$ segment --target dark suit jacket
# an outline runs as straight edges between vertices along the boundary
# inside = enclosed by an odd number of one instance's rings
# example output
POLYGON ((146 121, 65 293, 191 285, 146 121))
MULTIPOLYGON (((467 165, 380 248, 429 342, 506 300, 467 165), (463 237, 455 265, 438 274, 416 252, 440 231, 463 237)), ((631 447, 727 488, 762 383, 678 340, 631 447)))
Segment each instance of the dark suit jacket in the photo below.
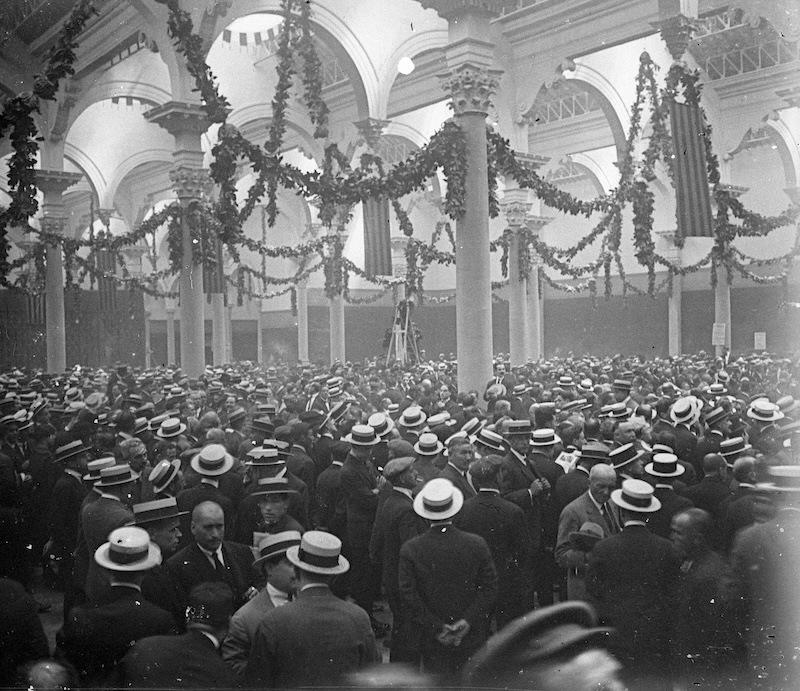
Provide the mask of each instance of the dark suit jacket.
POLYGON ((413 500, 408 496, 398 491, 391 489, 379 507, 373 529, 370 544, 370 555, 374 564, 382 564, 382 584, 388 592, 399 594, 399 556, 401 547, 409 540, 423 533, 427 528, 425 521, 416 514, 413 508, 413 500))
MULTIPOLYGON (((691 500, 695 507, 700 508, 710 513, 718 526, 722 524, 724 518, 721 514, 722 503, 727 501, 731 495, 731 491, 728 485, 721 482, 715 477, 704 477, 698 484, 688 487, 684 492, 684 496, 691 500)), ((721 536, 718 536, 716 544, 721 544, 721 536)))
POLYGON ((245 674, 246 685, 253 688, 331 687, 339 684, 343 675, 354 672, 380 660, 368 614, 361 608, 334 596, 327 587, 312 587, 300 592, 294 601, 266 613, 255 634, 245 674))
POLYGON ((531 483, 538 477, 527 463, 522 462, 510 452, 504 456, 501 471, 501 495, 523 509, 527 520, 532 549, 537 550, 541 546, 543 493, 531 498, 529 490, 531 483))
POLYGON ((678 513, 687 509, 692 508, 693 504, 691 500, 684 496, 677 494, 674 489, 666 487, 656 487, 654 491, 654 495, 661 503, 661 508, 649 516, 647 522, 650 532, 666 539, 670 539, 672 518, 678 513))
POLYGON ((407 608, 414 633, 419 637, 422 647, 430 649, 440 645, 434 640, 444 624, 466 619, 472 628, 462 641, 461 647, 465 655, 479 648, 490 634, 490 620, 498 592, 497 575, 488 545, 483 538, 450 525, 437 525, 403 545, 400 552, 399 577, 401 595, 407 608))
POLYGON ((287 459, 286 464, 288 470, 304 482, 305 482, 310 492, 313 496, 316 474, 315 464, 310 455, 301 446, 293 445, 291 456, 287 459))
POLYGON ((626 663, 656 663, 664 661, 672 628, 671 606, 680 568, 681 561, 673 545, 669 541, 651 534, 645 526, 629 525, 620 532, 598 543, 590 553, 586 577, 586 588, 591 602, 596 608, 600 623, 617 628, 617 634, 611 649, 626 663))
POLYGON ((340 472, 340 486, 346 503, 347 521, 347 536, 351 547, 357 548, 368 549, 378 504, 378 495, 371 491, 377 487, 377 473, 371 463, 362 463, 350 455, 346 460, 340 472))
POLYGON ((237 680, 231 668, 223 661, 211 640, 198 630, 191 630, 181 636, 154 636, 141 639, 125 654, 115 671, 113 682, 115 688, 150 689, 231 689, 237 687, 237 680))
POLYGON ((564 507, 579 497, 589 489, 589 472, 584 470, 579 467, 576 467, 568 473, 558 478, 555 488, 555 499, 556 503, 559 508, 559 516, 564 507))
POLYGON ((455 519, 455 524, 462 530, 476 534, 483 538, 489 547, 497 571, 499 589, 496 612, 499 626, 525 613, 530 593, 532 554, 526 519, 523 510, 515 504, 502 498, 499 493, 484 490, 467 500, 455 519))
POLYGON ((255 582, 255 574, 251 566, 254 560, 253 553, 248 546, 232 542, 225 541, 222 546, 225 574, 218 574, 207 557, 194 542, 168 559, 167 564, 183 607, 187 606, 190 591, 195 586, 206 581, 219 581, 227 583, 233 590, 237 607, 244 603, 244 594, 255 582))
POLYGON ((77 606, 68 614, 63 628, 57 636, 57 645, 68 661, 74 665, 85 685, 96 685, 101 683, 127 651, 132 642, 148 636, 166 635, 174 632, 175 625, 172 615, 146 600, 134 589, 123 586, 111 587, 107 599, 95 605, 77 606))
POLYGON ((32 597, 26 593, 22 585, 15 580, 0 578, 0 643, 0 688, 13 687, 17 682, 15 675, 18 666, 29 662, 48 657, 50 652, 47 638, 38 615, 36 605, 32 597))
POLYGON ((332 463, 321 472, 317 479, 316 488, 316 502, 317 512, 315 525, 319 527, 324 528, 341 539, 345 536, 346 528, 346 503, 341 488, 341 463, 332 463))
POLYGON ((465 477, 459 470, 449 463, 446 464, 439 477, 449 479, 462 493, 465 500, 475 496, 476 495, 476 491, 465 477))
POLYGON ((185 631, 185 604, 182 597, 179 593, 166 561, 161 563, 146 573, 141 585, 143 597, 162 609, 171 613, 175 621, 177 631, 181 632, 185 631))
POLYGON ((87 491, 81 480, 67 473, 62 473, 54 487, 50 504, 50 535, 53 540, 53 552, 56 556, 65 557, 73 553, 77 544, 78 533, 81 520, 81 507, 87 491))
POLYGON ((725 508, 723 527, 723 545, 725 552, 729 551, 738 532, 751 525, 755 522, 754 509, 756 494, 752 486, 743 487, 739 486, 729 501, 720 509, 725 508))
POLYGON ((683 424, 677 424, 670 431, 675 437, 675 445, 674 452, 680 460, 692 464, 698 477, 703 477, 702 462, 702 458, 698 457, 697 450, 698 440, 696 435, 683 424))
POLYGON ((558 524, 561 508, 555 496, 556 487, 560 478, 564 477, 565 473, 562 467, 544 455, 535 452, 530 455, 529 462, 535 467, 536 471, 550 483, 550 490, 542 494, 542 546, 554 551, 558 533, 558 524))

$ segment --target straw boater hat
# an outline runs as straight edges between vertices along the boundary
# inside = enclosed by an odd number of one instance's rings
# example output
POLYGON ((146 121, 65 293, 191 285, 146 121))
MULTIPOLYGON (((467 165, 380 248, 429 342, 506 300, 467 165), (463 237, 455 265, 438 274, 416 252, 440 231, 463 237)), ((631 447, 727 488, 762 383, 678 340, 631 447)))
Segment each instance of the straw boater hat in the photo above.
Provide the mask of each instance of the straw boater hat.
POLYGON ((669 413, 671 419, 676 424, 680 423, 689 424, 693 422, 696 416, 697 411, 697 407, 693 396, 688 396, 677 399, 673 404, 669 413))
POLYGON ((100 469, 100 478, 95 484, 97 488, 116 486, 134 482, 138 476, 132 470, 128 464, 116 465, 100 469))
POLYGON ((446 411, 442 411, 428 417, 427 421, 427 425, 431 430, 439 425, 446 424, 451 417, 450 413, 446 411))
POLYGON ((784 414, 780 409, 777 404, 771 402, 765 399, 759 399, 752 402, 746 413, 747 417, 759 422, 771 423, 779 420, 783 418, 784 414))
POLYGON ((156 464, 150 473, 148 479, 152 486, 154 494, 159 494, 165 490, 177 475, 180 469, 180 460, 176 459, 172 461, 163 460, 156 464))
POLYGON ((710 426, 719 422, 729 417, 730 416, 730 412, 721 407, 716 407, 710 411, 705 417, 705 421, 706 425, 710 426))
POLYGON ((766 490, 774 492, 789 493, 796 493, 800 492, 800 466, 792 465, 794 466, 772 466, 767 468, 767 472, 769 479, 767 482, 759 483, 756 487, 761 490, 766 490))
POLYGON ((162 422, 160 427, 156 433, 157 436, 161 438, 166 439, 177 437, 184 433, 187 428, 185 424, 181 423, 180 419, 176 418, 167 418, 162 422))
POLYGON ((419 438, 417 442, 414 446, 414 450, 418 455, 425 456, 435 456, 440 454, 443 450, 444 446, 435 433, 423 433, 419 438))
POLYGON ((162 563, 161 551, 157 544, 151 542, 148 533, 144 529, 133 526, 127 526, 112 531, 109 536, 109 541, 97 548, 94 555, 94 559, 99 566, 109 570, 121 572, 139 572, 148 570, 162 563))
POLYGON ((330 533, 312 530, 303 534, 299 545, 290 546, 286 552, 287 559, 298 568, 308 572, 326 575, 336 575, 344 573, 349 570, 349 561, 341 555, 342 544, 340 539, 330 533))
POLYGON ((720 448, 719 453, 726 458, 743 452, 752 448, 750 444, 746 444, 743 437, 734 437, 720 442, 720 448))
POLYGON ((427 416, 421 408, 416 406, 412 406, 405 409, 402 413, 398 421, 398 425, 405 428, 410 429, 416 428, 421 426, 425 423, 427 416))
POLYGON ((665 453, 655 453, 652 458, 652 462, 645 466, 645 471, 654 477, 671 478, 677 477, 683 474, 684 470, 678 463, 678 458, 675 454, 665 453))
POLYGON ((469 438, 469 441, 474 444, 490 449, 492 451, 505 452, 504 442, 502 436, 495 432, 486 428, 481 428, 475 436, 469 438))
POLYGON ((445 478, 435 478, 424 485, 414 500, 414 510, 420 516, 432 521, 446 520, 454 516, 460 511, 464 500, 462 492, 449 480, 445 478))
POLYGON ((78 439, 56 448, 54 461, 57 463, 63 463, 72 458, 81 454, 88 453, 91 449, 85 445, 80 439, 78 439))
POLYGON ((354 425, 352 428, 350 433, 344 437, 343 441, 355 446, 371 446, 379 443, 379 440, 374 429, 368 425, 354 425))
POLYGON ((296 494, 298 491, 290 488, 289 480, 285 477, 274 476, 276 477, 267 477, 259 479, 257 484, 250 495, 255 497, 279 494, 296 494))
POLYGON ((100 479, 100 474, 102 469, 112 467, 116 465, 116 458, 112 456, 108 456, 89 462, 87 466, 88 473, 83 476, 83 480, 87 482, 94 482, 100 479))
POLYGON ((276 556, 286 554, 287 550, 291 547, 300 545, 302 537, 300 532, 295 530, 288 530, 268 535, 261 540, 258 545, 259 556, 252 564, 253 568, 260 572, 264 563, 276 556))
POLYGON ((589 442, 584 443, 583 447, 575 452, 575 455, 581 460, 591 461, 595 463, 604 462, 608 461, 609 451, 606 445, 599 442, 587 441, 589 442))
POLYGON ((617 470, 631 463, 640 458, 644 455, 645 451, 637 450, 632 443, 627 443, 609 452, 607 461, 617 470))
POLYGON ((476 435, 478 432, 484 425, 483 421, 476 417, 468 419, 462 426, 460 430, 466 433, 469 437, 476 435))
POLYGON ((532 426, 530 420, 512 420, 508 422, 504 436, 507 438, 513 436, 523 436, 530 437, 532 430, 532 426))
POLYGON ((611 501, 618 506, 630 511, 644 513, 652 513, 658 511, 661 507, 661 503, 654 495, 654 488, 648 483, 642 480, 630 479, 623 481, 621 489, 614 490, 611 494, 611 501))
POLYGON ((188 511, 179 511, 175 497, 168 497, 147 502, 138 503, 132 506, 136 524, 140 525, 162 520, 175 519, 188 514, 188 511))
POLYGON ((383 413, 378 412, 370 416, 368 420, 368 425, 374 429, 379 438, 383 439, 385 437, 389 435, 394 428, 394 421, 383 413))
POLYGON ((198 474, 209 477, 213 477, 222 475, 231 469, 234 464, 234 460, 232 456, 228 454, 224 446, 220 444, 210 444, 202 448, 200 452, 191 459, 190 465, 198 474))
POLYGON ((554 430, 550 428, 545 428, 543 429, 538 429, 533 431, 531 435, 530 446, 533 447, 544 447, 551 446, 562 440, 556 435, 554 430))
POLYGON ((278 449, 271 447, 265 447, 255 447, 248 452, 244 464, 248 466, 267 466, 276 465, 284 462, 279 453, 278 449))

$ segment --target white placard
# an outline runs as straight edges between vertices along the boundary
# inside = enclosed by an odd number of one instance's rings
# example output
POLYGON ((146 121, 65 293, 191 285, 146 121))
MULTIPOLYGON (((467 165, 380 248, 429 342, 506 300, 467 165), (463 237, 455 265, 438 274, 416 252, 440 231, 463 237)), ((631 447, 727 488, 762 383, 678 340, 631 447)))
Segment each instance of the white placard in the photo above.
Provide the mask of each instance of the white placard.
POLYGON ((766 350, 766 332, 754 332, 754 350, 766 350))
POLYGON ((712 340, 712 345, 717 346, 724 346, 726 343, 725 337, 726 335, 726 323, 713 323, 712 340))

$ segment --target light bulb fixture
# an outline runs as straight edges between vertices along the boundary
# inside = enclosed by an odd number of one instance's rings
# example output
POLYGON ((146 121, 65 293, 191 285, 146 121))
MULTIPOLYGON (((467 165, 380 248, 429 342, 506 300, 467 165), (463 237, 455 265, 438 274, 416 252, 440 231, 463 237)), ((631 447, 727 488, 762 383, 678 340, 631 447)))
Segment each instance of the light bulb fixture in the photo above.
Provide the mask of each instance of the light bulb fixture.
POLYGON ((403 56, 398 62, 397 67, 398 72, 404 75, 408 75, 414 71, 415 65, 411 58, 407 56, 403 56))

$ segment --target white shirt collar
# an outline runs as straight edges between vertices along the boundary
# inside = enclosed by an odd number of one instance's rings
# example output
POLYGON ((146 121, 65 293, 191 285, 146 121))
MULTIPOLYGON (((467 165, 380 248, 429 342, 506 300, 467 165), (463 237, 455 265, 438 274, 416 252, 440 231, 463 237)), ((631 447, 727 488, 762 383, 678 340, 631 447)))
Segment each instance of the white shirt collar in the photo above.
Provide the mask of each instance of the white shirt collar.
POLYGON ((500 494, 500 490, 495 488, 482 488, 478 491, 484 493, 491 493, 499 495, 500 494))
POLYGON ((219 487, 219 481, 216 479, 208 477, 203 477, 200 481, 200 483, 206 484, 214 487, 217 488, 219 487))
POLYGON ((121 502, 120 498, 112 494, 109 494, 105 492, 101 491, 100 494, 101 497, 121 502))
POLYGON ((289 594, 274 587, 271 583, 267 582, 266 587, 267 592, 274 606, 277 607, 283 606, 289 602, 289 594))
POLYGON ((79 472, 69 468, 65 468, 64 470, 65 474, 69 475, 77 479, 82 481, 82 476, 79 472))
POLYGON ((214 646, 217 651, 220 647, 220 643, 219 639, 209 632, 199 628, 199 632, 210 640, 214 646))
POLYGON ((312 583, 304 585, 300 588, 300 592, 302 592, 314 588, 329 588, 328 584, 320 583, 312 583))
POLYGON ((631 526, 646 526, 646 522, 643 520, 630 519, 632 520, 626 520, 624 524, 624 527, 631 526))
POLYGON ((596 500, 591 492, 591 490, 587 490, 587 492, 592 502, 601 513, 602 513, 602 509, 603 505, 601 504, 596 500))
POLYGON ((215 552, 221 562, 225 567, 225 561, 223 557, 221 546, 217 548, 216 552, 209 551, 197 544, 197 545, 200 550, 208 559, 213 565, 215 564, 214 557, 215 552))
POLYGON ((407 488, 403 487, 401 487, 393 486, 392 489, 408 497, 413 499, 413 495, 411 490, 407 488))

